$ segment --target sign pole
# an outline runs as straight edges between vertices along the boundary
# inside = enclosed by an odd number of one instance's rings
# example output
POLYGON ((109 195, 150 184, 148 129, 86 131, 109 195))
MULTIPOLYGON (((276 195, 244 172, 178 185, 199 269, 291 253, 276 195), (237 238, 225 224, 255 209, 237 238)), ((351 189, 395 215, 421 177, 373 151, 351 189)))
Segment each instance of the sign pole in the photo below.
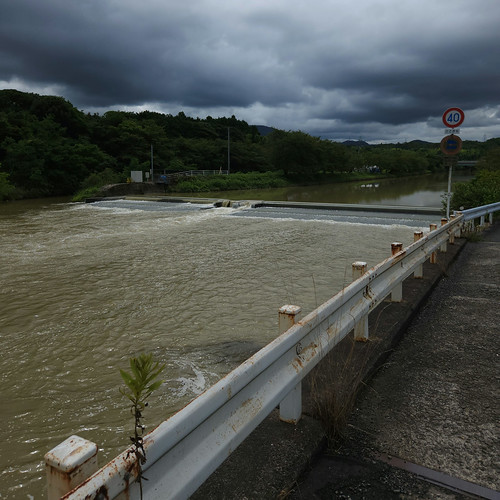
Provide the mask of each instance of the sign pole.
POLYGON ((447 197, 447 201, 446 216, 449 221, 450 216, 450 212, 451 192, 451 183, 452 175, 453 161, 454 157, 447 157, 446 159, 448 160, 449 166, 448 184, 447 197))
POLYGON ((456 108, 448 108, 444 113, 442 117, 442 121, 445 126, 451 128, 451 134, 443 138, 441 142, 441 149, 445 156, 445 165, 448 161, 449 167, 448 184, 447 197, 446 216, 449 221, 450 214, 451 190, 452 168, 457 155, 460 151, 462 147, 462 141, 459 136, 454 135, 454 130, 464 122, 465 115, 462 109, 454 107, 456 108))

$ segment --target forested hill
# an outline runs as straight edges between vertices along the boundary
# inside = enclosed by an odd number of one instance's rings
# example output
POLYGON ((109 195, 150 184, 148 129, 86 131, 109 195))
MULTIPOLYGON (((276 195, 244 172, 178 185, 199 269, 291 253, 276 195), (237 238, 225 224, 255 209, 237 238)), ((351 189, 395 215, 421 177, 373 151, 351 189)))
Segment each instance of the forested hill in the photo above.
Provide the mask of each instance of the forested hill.
MULTIPOLYGON (((132 170, 150 171, 151 145, 153 145, 155 171, 176 171, 192 169, 227 169, 228 129, 230 133, 231 172, 278 171, 295 179, 310 179, 322 173, 358 170, 367 165, 379 165, 385 172, 395 175, 423 172, 441 168, 442 162, 438 145, 429 143, 409 148, 405 145, 395 145, 352 147, 310 136, 302 132, 288 132, 275 130, 263 136, 258 128, 234 117, 196 119, 188 117, 182 112, 175 116, 147 111, 138 113, 110 111, 102 115, 83 113, 62 97, 40 95, 3 89, 0 93, 0 200, 12 197, 31 197, 73 194, 92 178, 99 176, 112 182, 124 182, 132 170)), ((487 149, 495 145, 486 143, 471 143, 465 146, 465 154, 477 159, 487 149)))
POLYGON ((204 120, 190 118, 181 113, 175 116, 145 111, 141 113, 109 111, 102 116, 85 114, 61 97, 43 96, 11 90, 2 90, 0 94, 0 171, 8 174, 10 183, 24 191, 27 196, 60 195, 74 193, 90 174, 109 169, 125 180, 130 174, 130 170, 149 170, 151 150, 153 144, 155 169, 177 170, 192 169, 217 169, 226 167, 228 126, 232 143, 231 166, 236 171, 268 169, 262 150, 261 137, 257 129, 234 117, 213 119, 208 117, 204 120))

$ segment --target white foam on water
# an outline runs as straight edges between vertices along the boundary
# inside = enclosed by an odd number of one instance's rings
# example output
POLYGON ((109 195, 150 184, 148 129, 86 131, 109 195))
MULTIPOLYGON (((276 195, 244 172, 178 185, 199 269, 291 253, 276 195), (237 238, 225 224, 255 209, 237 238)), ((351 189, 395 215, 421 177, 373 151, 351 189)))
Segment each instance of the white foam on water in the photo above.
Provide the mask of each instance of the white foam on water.
POLYGON ((290 222, 299 221, 303 223, 311 222, 329 225, 346 226, 352 226, 369 227, 385 229, 393 229, 398 228, 402 229, 413 228, 416 230, 425 230, 426 227, 421 226, 421 221, 417 221, 410 219, 391 219, 390 224, 380 217, 380 222, 372 222, 362 221, 363 216, 336 216, 347 220, 335 220, 333 217, 329 219, 312 217, 308 218, 302 217, 294 217, 289 215, 285 216, 274 216, 254 214, 245 213, 245 218, 252 219, 263 219, 275 222, 282 222, 286 221, 290 222), (414 225, 417 222, 418 226, 414 225))
POLYGON ((195 211, 204 209, 213 208, 213 204, 181 202, 160 202, 154 201, 132 200, 123 199, 121 200, 104 200, 85 205, 92 209, 111 210, 115 211, 118 213, 130 213, 135 211, 156 212, 187 211, 195 211))
POLYGON ((209 380, 216 374, 206 374, 192 362, 188 362, 189 367, 195 376, 191 377, 186 377, 182 376, 174 380, 181 386, 172 391, 177 397, 181 398, 190 395, 198 395, 205 391, 211 382, 209 380))

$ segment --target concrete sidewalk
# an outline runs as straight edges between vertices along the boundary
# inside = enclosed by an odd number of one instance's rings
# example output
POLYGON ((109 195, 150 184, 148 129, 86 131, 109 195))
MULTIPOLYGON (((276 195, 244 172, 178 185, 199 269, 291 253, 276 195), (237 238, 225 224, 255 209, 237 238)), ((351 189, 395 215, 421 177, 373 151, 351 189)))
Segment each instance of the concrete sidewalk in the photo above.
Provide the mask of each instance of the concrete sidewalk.
POLYGON ((500 498, 500 412, 499 399, 500 351, 499 347, 500 317, 500 225, 497 224, 484 233, 481 242, 467 244, 433 292, 426 304, 408 328, 403 338, 358 400, 349 424, 345 441, 338 449, 325 451, 296 485, 288 497, 295 499, 336 498, 382 499, 391 498, 500 498))
MULTIPOLYGON (((498 364, 495 349, 498 314, 498 278, 500 225, 486 233, 483 242, 465 244, 465 239, 459 239, 444 253, 439 252, 438 264, 424 263, 424 279, 407 279, 403 285, 403 303, 382 302, 370 315, 370 343, 358 343, 347 337, 324 359, 303 384, 303 417, 297 426, 281 423, 275 410, 194 494, 192 499, 337 498, 461 498, 460 494, 450 494, 448 487, 435 486, 411 472, 387 463, 389 454, 432 470, 414 468, 418 474, 439 470, 492 489, 497 487, 498 464, 493 462, 498 454, 497 430, 498 364), (346 355, 350 357, 349 372, 367 381, 378 370, 377 376, 361 396, 350 420, 344 445, 334 450, 327 450, 324 430, 316 418, 318 383, 314 388, 314 377, 324 376, 320 389, 331 395, 339 374, 344 377, 346 355)), ((341 385, 351 390, 350 380, 348 376, 341 385)))

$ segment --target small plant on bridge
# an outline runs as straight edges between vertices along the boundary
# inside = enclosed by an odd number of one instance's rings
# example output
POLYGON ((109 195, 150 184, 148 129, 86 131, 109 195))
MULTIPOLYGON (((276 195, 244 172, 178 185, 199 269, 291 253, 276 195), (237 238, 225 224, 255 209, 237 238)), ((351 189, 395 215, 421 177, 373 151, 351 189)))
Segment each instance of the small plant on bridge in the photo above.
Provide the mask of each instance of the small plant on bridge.
POLYGON ((344 339, 329 356, 327 363, 320 364, 312 371, 310 379, 314 415, 319 419, 323 426, 331 448, 335 449, 345 436, 350 417, 360 390, 364 386, 363 379, 367 372, 368 362, 375 346, 372 336, 369 342, 355 342, 352 335, 344 339))
POLYGON ((130 437, 133 445, 131 452, 135 455, 138 470, 137 479, 140 489, 140 495, 142 500, 142 479, 147 480, 142 473, 142 466, 146 461, 146 455, 143 444, 143 435, 145 428, 142 422, 144 409, 148 405, 147 400, 153 392, 160 387, 163 381, 158 379, 165 366, 153 360, 153 355, 142 354, 138 357, 129 358, 131 373, 125 371, 120 369, 120 373, 127 387, 124 389, 120 387, 120 392, 131 401, 131 412, 134 418, 134 435, 130 437))

